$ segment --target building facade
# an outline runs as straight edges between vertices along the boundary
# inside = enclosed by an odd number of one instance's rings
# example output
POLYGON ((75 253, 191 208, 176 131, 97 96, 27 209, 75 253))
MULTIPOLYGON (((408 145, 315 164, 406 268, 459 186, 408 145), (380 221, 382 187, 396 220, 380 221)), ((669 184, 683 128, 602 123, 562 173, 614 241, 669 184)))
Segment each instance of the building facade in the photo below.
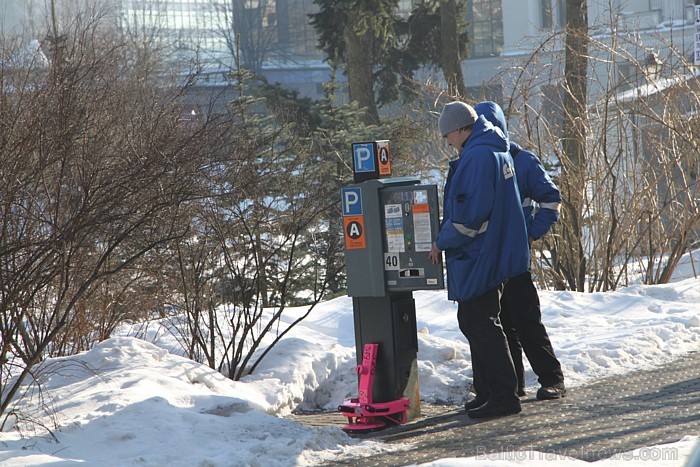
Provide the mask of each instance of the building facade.
MULTIPOLYGON (((563 63, 563 33, 565 25, 566 0, 468 0, 470 14, 472 18, 470 26, 471 55, 463 64, 465 80, 475 95, 486 86, 503 86, 502 92, 505 97, 513 90, 515 77, 508 73, 507 69, 519 69, 537 50, 538 60, 548 62, 553 66, 557 63, 563 63)), ((589 32, 594 42, 614 47, 612 31, 625 36, 634 36, 634 42, 616 44, 622 48, 639 49, 632 54, 621 53, 615 67, 620 79, 627 79, 633 71, 632 61, 643 61, 648 54, 655 53, 668 68, 675 65, 667 62, 669 58, 669 44, 690 56, 694 48, 694 24, 693 5, 685 0, 588 0, 589 32)), ((608 68, 594 59, 591 63, 591 73, 601 75, 608 73, 608 68)))
MULTIPOLYGON (((90 5, 102 8, 111 15, 122 30, 135 34, 146 34, 157 39, 168 51, 170 60, 186 65, 198 59, 212 77, 220 70, 235 68, 235 56, 246 67, 266 76, 270 82, 278 82, 306 97, 320 97, 322 85, 329 77, 329 69, 319 48, 315 31, 309 23, 308 14, 318 11, 313 0, 56 0, 55 6, 70 17, 72 9, 90 5)), ((515 84, 507 69, 516 69, 537 50, 540 59, 554 64, 562 62, 566 0, 467 0, 467 18, 470 42, 470 56, 462 63, 465 80, 473 95, 504 96, 509 94, 515 84)), ((693 5, 686 0, 588 0, 590 33, 596 41, 607 41, 613 30, 635 33, 637 42, 665 62, 668 42, 690 54, 694 46, 693 5)), ((0 14, 3 30, 33 35, 30 39, 39 39, 44 22, 46 4, 45 0, 1 0, 0 14)), ((631 74, 632 67, 621 59, 616 72, 623 80, 631 74)), ((399 0, 400 13, 408 14, 414 2, 410 0, 399 0)))

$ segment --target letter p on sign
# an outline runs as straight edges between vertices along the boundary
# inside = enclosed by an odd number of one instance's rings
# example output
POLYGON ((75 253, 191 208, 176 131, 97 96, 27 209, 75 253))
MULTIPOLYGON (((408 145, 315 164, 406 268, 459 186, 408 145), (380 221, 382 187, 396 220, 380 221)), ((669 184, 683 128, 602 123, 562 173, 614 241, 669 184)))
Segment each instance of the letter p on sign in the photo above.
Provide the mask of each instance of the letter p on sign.
POLYGON ((341 190, 342 198, 342 204, 343 216, 357 216, 363 214, 362 210, 361 189, 359 188, 344 188, 341 190))
POLYGON ((353 143, 353 155, 355 167, 355 172, 375 172, 375 168, 374 143, 353 143))

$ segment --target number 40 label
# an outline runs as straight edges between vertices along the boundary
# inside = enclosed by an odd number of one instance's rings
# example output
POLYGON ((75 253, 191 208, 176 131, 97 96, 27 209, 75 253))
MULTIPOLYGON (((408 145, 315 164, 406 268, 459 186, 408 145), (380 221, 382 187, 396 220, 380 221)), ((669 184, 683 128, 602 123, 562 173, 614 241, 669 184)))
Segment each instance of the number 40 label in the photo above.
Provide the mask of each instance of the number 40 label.
POLYGON ((399 270, 399 253, 384 253, 384 270, 399 270))

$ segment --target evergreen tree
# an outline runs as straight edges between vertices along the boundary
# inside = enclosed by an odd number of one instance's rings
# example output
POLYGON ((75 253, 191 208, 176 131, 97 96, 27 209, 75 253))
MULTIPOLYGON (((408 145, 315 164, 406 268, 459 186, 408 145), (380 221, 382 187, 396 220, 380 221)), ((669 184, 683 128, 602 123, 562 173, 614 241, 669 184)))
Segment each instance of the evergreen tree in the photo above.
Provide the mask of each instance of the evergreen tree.
POLYGON ((333 0, 314 0, 320 8, 318 13, 310 15, 311 23, 317 30, 321 47, 332 61, 344 64, 348 82, 350 99, 358 104, 365 112, 363 121, 368 124, 379 124, 379 118, 374 91, 374 82, 377 70, 381 64, 386 62, 389 51, 393 49, 396 39, 395 28, 398 0, 351 0, 340 2, 333 0))
POLYGON ((454 0, 441 0, 440 3, 441 28, 440 63, 450 95, 466 96, 467 92, 461 67, 461 60, 467 56, 466 41, 466 30, 463 18, 465 17, 461 2, 454 0))
POLYGON ((379 102, 383 104, 395 101, 401 97, 405 99, 414 97, 419 87, 414 80, 415 73, 422 67, 436 67, 443 71, 450 95, 466 95, 466 88, 461 71, 461 60, 468 56, 468 38, 465 18, 466 0, 425 0, 416 4, 408 17, 397 21, 396 28, 399 46, 390 52, 387 64, 380 72, 379 102))
POLYGON ((419 86, 414 79, 415 74, 423 66, 436 66, 444 72, 450 95, 465 95, 466 89, 461 71, 461 60, 468 55, 465 15, 466 0, 427 0, 417 3, 407 19, 396 16, 397 2, 386 0, 372 0, 345 2, 330 0, 315 0, 320 7, 319 13, 310 15, 312 24, 318 32, 320 45, 330 59, 338 63, 344 64, 348 78, 351 99, 368 109, 368 117, 365 122, 377 123, 378 119, 374 117, 375 102, 382 106, 403 98, 410 99, 416 96, 419 86))

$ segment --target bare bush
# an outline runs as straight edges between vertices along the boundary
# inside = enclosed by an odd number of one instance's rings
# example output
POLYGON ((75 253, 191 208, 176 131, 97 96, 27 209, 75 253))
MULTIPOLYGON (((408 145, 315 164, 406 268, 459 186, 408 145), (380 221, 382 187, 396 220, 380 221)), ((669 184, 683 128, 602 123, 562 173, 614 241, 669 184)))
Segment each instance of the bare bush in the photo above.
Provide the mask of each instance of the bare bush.
POLYGON ((314 151, 319 148, 310 138, 303 116, 281 108, 273 109, 246 95, 247 77, 243 73, 239 77, 239 97, 228 106, 229 115, 237 124, 227 129, 228 149, 216 155, 216 163, 209 173, 209 195, 198 203, 190 219, 188 236, 171 249, 176 267, 170 270, 168 282, 177 293, 170 296, 171 305, 183 314, 175 318, 175 332, 190 358, 207 364, 235 380, 252 371, 281 338, 305 317, 325 296, 335 271, 328 265, 337 263, 340 253, 342 233, 331 231, 328 221, 337 208, 337 185, 346 174, 334 174, 335 160, 325 159, 314 151), (307 305, 307 312, 285 319, 288 306, 307 305))
POLYGON ((697 112, 700 107, 700 95, 692 65, 687 62, 684 51, 658 33, 655 39, 665 53, 663 61, 634 33, 620 29, 614 24, 604 35, 591 37, 586 53, 589 71, 586 109, 571 115, 586 127, 578 131, 566 126, 566 95, 570 94, 565 77, 565 70, 557 60, 561 36, 549 36, 537 54, 515 70, 516 91, 506 106, 515 125, 511 126, 515 140, 537 153, 553 171, 567 206, 553 232, 535 245, 533 266, 537 272, 542 286, 583 291, 607 291, 634 282, 650 284, 668 282, 680 258, 698 236, 698 153, 697 112), (573 131, 585 135, 585 155, 567 150, 564 144, 573 131))
MULTIPOLYGON (((207 159, 202 147, 196 143, 200 129, 183 128, 181 117, 182 88, 170 86, 162 75, 146 81, 128 66, 130 50, 100 27, 100 18, 81 16, 63 29, 54 23, 49 40, 42 47, 48 57, 45 67, 14 66, 10 60, 2 60, 0 99, 0 165, 0 334, 3 342, 0 357, 0 413, 5 411, 34 366, 46 357, 88 348, 90 340, 103 338, 124 315, 124 306, 115 306, 118 296, 140 277, 131 270, 146 253, 184 234, 179 216, 184 204, 198 195, 201 172, 207 159)), ((3 47, 3 57, 12 57, 15 51, 3 47)))

